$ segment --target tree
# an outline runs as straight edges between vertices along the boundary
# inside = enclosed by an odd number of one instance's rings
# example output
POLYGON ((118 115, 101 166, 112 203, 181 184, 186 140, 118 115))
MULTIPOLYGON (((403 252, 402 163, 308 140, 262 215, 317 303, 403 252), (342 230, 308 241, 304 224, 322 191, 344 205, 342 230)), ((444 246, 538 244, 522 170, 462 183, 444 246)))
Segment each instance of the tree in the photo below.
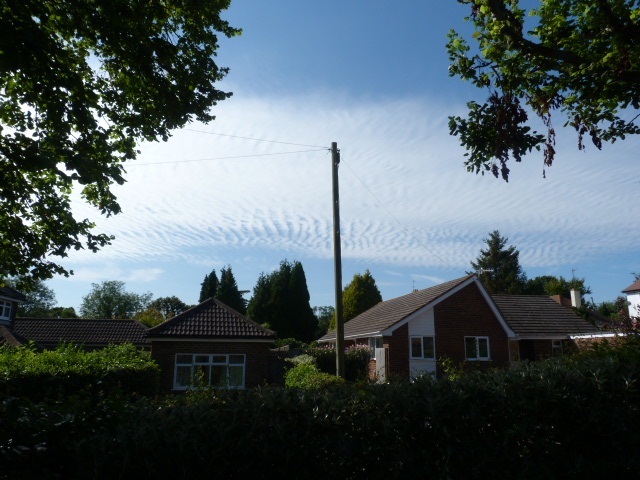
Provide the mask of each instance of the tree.
POLYGON ((105 319, 131 319, 138 313, 144 311, 148 306, 152 297, 152 293, 138 294, 125 291, 125 283, 121 281, 104 281, 100 284, 93 283, 91 292, 83 298, 80 310, 81 315, 86 318, 105 319))
POLYGON ((494 294, 520 294, 525 291, 526 277, 519 263, 519 252, 513 245, 505 249, 508 239, 501 236, 498 230, 495 230, 489 234, 489 238, 484 239, 488 249, 482 249, 480 254, 475 262, 470 262, 475 272, 489 293, 494 294))
POLYGON ((214 268, 211 273, 205 276, 203 281, 201 284, 201 289, 199 299, 200 303, 210 298, 214 298, 217 293, 219 281, 214 268))
POLYGON ((374 279, 368 269, 362 274, 355 274, 351 282, 343 289, 343 300, 344 318, 345 322, 359 315, 382 301, 382 297, 374 279))
POLYGON ((150 328, 154 327, 166 321, 166 318, 161 311, 156 308, 152 307, 148 307, 146 310, 136 313, 133 318, 141 323, 146 326, 150 328))
POLYGON ((167 297, 160 297, 149 303, 149 307, 159 312, 165 320, 169 319, 185 311, 190 307, 175 296, 171 296, 167 297))
POLYGON ((582 296, 592 293, 590 287, 585 285, 585 278, 573 278, 567 281, 564 277, 546 276, 539 276, 532 279, 527 280, 524 290, 524 294, 535 295, 545 295, 549 296, 556 295, 560 295, 569 298, 571 290, 575 289, 580 291, 582 296))
POLYGON ((317 306, 313 308, 313 312, 316 318, 317 324, 318 326, 316 330, 315 338, 319 338, 329 332, 332 320, 334 319, 335 312, 335 308, 332 306, 317 306))
POLYGON ((248 313, 251 318, 262 323, 266 327, 277 331, 279 338, 294 338, 301 341, 306 342, 312 339, 317 326, 313 312, 309 304, 309 295, 303 268, 300 262, 295 261, 292 263, 285 260, 280 263, 280 268, 268 275, 262 272, 253 290, 253 294, 248 306, 248 313))
POLYGON ((167 140, 172 131, 194 120, 208 122, 214 119, 210 108, 231 95, 216 89, 214 85, 226 75, 227 69, 218 67, 214 61, 220 34, 230 37, 241 33, 220 18, 220 13, 229 6, 230 0, 141 2, 105 0, 65 2, 49 0, 25 0, 21 2, 3 2, 0 12, 0 190, 0 275, 30 274, 36 278, 48 278, 55 274, 71 274, 54 258, 66 256, 70 250, 85 248, 95 251, 108 244, 113 237, 103 233, 93 233, 94 224, 89 220, 74 217, 69 199, 74 187, 81 186, 83 199, 107 216, 119 213, 120 207, 111 189, 111 184, 124 182, 124 162, 136 159, 138 141, 167 140))
POLYGON ((468 171, 483 172, 488 171, 508 181, 509 170, 507 163, 511 156, 517 162, 532 149, 543 150, 545 166, 551 166, 554 159, 556 135, 552 119, 555 112, 561 112, 566 119, 565 125, 575 128, 578 136, 578 149, 584 149, 585 134, 599 150, 605 140, 612 143, 629 135, 640 133, 640 127, 634 122, 638 117, 632 109, 640 109, 640 9, 635 1, 540 0, 538 8, 526 9, 523 0, 457 0, 471 6, 471 16, 466 19, 473 22, 478 49, 473 51, 465 39, 454 31, 449 32, 447 48, 451 62, 450 74, 472 82, 476 87, 489 90, 488 100, 481 105, 474 101, 468 102, 469 118, 450 117, 450 133, 460 137, 461 144, 467 149, 465 165, 468 171), (531 128, 527 112, 533 112, 542 122, 546 131, 542 135, 531 128))
POLYGON ((247 304, 239 289, 230 266, 226 268, 222 268, 220 280, 215 297, 216 299, 240 313, 245 315, 247 310, 247 304))

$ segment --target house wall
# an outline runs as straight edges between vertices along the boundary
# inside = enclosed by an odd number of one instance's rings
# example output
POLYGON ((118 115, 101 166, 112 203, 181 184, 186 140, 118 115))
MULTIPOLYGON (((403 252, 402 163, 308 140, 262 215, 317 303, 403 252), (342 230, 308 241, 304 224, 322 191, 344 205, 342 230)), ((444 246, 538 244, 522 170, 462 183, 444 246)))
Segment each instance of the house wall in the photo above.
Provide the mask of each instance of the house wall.
POLYGON ((248 342, 160 342, 152 340, 151 355, 161 368, 160 387, 161 391, 173 391, 175 367, 175 355, 179 353, 192 354, 246 354, 245 373, 245 388, 256 387, 265 384, 269 379, 270 343, 248 342))
MULTIPOLYGON (((434 309, 429 309, 422 312, 417 316, 407 323, 409 339, 413 336, 435 336, 435 332, 434 309)), ((411 378, 416 378, 426 373, 436 373, 436 360, 438 357, 438 350, 435 351, 436 359, 417 359, 411 358, 410 343, 409 344, 409 369, 411 378)))
POLYGON ((630 303, 628 307, 630 317, 640 317, 640 292, 635 292, 627 295, 627 301, 630 303))
POLYGON ((506 367, 510 365, 509 356, 508 337, 501 325, 493 313, 477 286, 473 283, 438 304, 434 308, 435 341, 437 358, 449 357, 456 365, 466 361, 464 336, 489 336, 490 361, 467 361, 469 365, 476 368, 485 369, 491 367, 506 367))
POLYGON ((409 333, 408 325, 406 324, 393 331, 393 336, 383 337, 384 348, 388 350, 387 369, 387 379, 394 377, 408 379, 410 370, 409 357, 410 357, 409 344, 409 333))

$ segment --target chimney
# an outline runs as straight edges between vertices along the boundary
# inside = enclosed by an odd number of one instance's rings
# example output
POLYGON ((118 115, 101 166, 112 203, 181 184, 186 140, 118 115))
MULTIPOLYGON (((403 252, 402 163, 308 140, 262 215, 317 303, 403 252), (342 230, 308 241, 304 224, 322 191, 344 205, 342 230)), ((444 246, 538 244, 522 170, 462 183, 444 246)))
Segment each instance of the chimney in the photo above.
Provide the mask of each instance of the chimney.
POLYGON ((582 305, 581 293, 580 290, 576 289, 571 289, 570 293, 571 299, 571 303, 572 307, 576 308, 580 308, 582 305))

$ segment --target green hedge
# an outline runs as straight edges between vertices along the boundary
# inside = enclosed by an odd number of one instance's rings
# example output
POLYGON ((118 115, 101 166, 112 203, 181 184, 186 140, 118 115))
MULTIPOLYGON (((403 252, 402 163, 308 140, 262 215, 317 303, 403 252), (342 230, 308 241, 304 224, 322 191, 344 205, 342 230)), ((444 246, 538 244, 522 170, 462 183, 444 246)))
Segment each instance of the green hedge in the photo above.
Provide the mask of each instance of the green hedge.
MULTIPOLYGON (((353 382, 366 380, 368 377, 368 370, 371 357, 371 349, 367 346, 358 345, 345 349, 345 377, 347 381, 353 382)), ((316 358, 316 363, 319 370, 324 373, 336 375, 336 353, 335 348, 328 347, 307 348, 306 353, 316 358)))
POLYGON ((80 394, 113 393, 137 394, 151 396, 157 394, 159 382, 159 368, 147 353, 130 344, 125 344, 110 346, 104 349, 87 352, 76 346, 62 344, 55 350, 38 352, 33 346, 17 347, 0 346, 0 398, 11 397, 25 397, 35 400, 52 399, 80 394))
POLYGON ((510 370, 466 374, 454 381, 426 378, 416 382, 381 385, 351 384, 316 390, 265 388, 243 391, 202 391, 179 397, 132 402, 109 399, 102 401, 52 402, 46 405, 8 399, 0 403, 0 475, 12 478, 186 478, 271 478, 275 476, 311 479, 480 478, 635 478, 640 470, 640 378, 640 352, 635 344, 620 350, 607 347, 593 354, 528 364, 510 370))

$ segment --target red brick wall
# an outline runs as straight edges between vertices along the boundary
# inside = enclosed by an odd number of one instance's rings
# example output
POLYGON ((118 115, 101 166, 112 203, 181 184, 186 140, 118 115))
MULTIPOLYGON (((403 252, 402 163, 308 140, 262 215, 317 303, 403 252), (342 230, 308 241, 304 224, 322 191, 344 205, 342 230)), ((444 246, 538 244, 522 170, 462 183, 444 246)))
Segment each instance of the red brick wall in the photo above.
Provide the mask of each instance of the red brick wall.
POLYGON ((382 338, 384 345, 388 352, 387 365, 387 380, 391 377, 409 378, 409 344, 408 325, 405 324, 394 331, 392 336, 382 338))
MULTIPOLYGON (((484 336, 489 337, 490 361, 472 361, 466 362, 472 367, 484 369, 490 367, 509 367, 509 356, 507 335, 496 318, 476 285, 471 284, 435 306, 434 310, 435 318, 435 331, 436 353, 438 358, 445 356, 451 358, 456 365, 466 360, 464 338, 466 336, 484 336)), ((408 341, 406 341, 407 356, 408 360, 408 341)))
POLYGON ((269 377, 269 363, 270 359, 269 350, 273 345, 269 343, 239 343, 173 342, 157 342, 152 342, 151 355, 161 368, 160 387, 161 391, 169 391, 173 389, 175 366, 175 357, 176 353, 195 354, 245 354, 245 388, 255 387, 266 383, 269 377))

